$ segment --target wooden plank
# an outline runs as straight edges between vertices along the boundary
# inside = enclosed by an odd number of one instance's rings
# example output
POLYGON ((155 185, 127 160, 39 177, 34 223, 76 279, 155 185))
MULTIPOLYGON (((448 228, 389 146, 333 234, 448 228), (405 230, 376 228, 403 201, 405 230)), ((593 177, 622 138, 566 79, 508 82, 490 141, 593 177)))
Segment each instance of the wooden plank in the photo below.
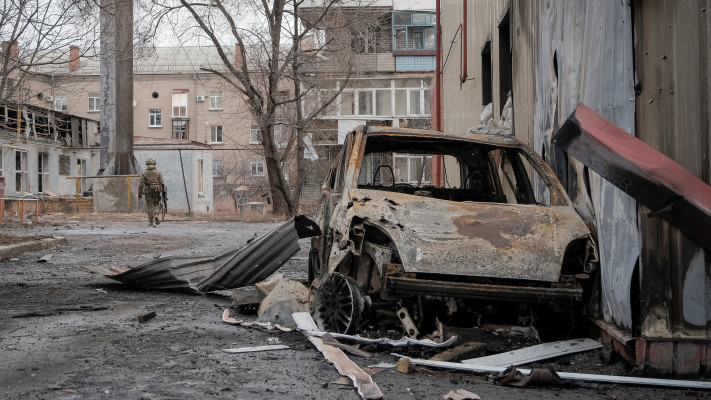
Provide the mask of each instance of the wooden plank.
POLYGON ((533 362, 575 353, 597 349, 602 347, 601 343, 592 339, 586 338, 576 339, 553 342, 532 346, 512 351, 481 357, 464 360, 461 363, 501 367, 515 366, 527 364, 533 362))
MULTIPOLYGON (((563 379, 592 382, 637 385, 676 388, 699 389, 711 389, 711 382, 699 381, 677 380, 619 376, 607 375, 600 375, 576 373, 557 372, 558 376, 563 379)), ((461 371, 484 373, 502 372, 507 368, 501 367, 496 367, 473 364, 435 361, 411 358, 410 360, 414 365, 418 365, 430 367, 451 369, 461 371)), ((530 374, 531 369, 517 369, 523 374, 530 374)), ((406 357, 398 354, 392 354, 396 357, 406 357)))
POLYGON ((286 345, 264 345, 262 346, 257 346, 237 348, 233 348, 223 349, 222 351, 226 353, 233 354, 247 353, 256 352, 269 351, 278 350, 289 349, 290 347, 286 345))
MULTIPOLYGON (((360 396, 365 399, 381 399, 383 396, 380 390, 369 375, 349 359, 341 350, 329 345, 323 343, 322 339, 318 337, 307 335, 308 338, 326 358, 330 362, 333 364, 340 374, 350 378, 357 389, 360 396)), ((317 332, 318 328, 309 313, 301 312, 291 314, 300 329, 317 332)))

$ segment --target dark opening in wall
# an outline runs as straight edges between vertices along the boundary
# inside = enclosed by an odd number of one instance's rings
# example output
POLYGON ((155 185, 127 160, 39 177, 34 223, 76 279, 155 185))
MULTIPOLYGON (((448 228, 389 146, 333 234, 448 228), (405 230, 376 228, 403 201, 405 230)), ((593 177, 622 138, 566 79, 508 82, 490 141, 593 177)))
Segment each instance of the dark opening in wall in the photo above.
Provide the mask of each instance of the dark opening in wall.
POLYGON ((498 56, 499 62, 499 91, 500 98, 499 111, 502 111, 507 99, 508 94, 512 89, 512 58, 510 34, 509 11, 508 10, 498 26, 498 34, 499 52, 498 56))
POLYGON ((487 40, 482 49, 481 55, 482 69, 482 104, 486 105, 492 102, 493 95, 492 86, 492 70, 491 47, 491 39, 487 40))

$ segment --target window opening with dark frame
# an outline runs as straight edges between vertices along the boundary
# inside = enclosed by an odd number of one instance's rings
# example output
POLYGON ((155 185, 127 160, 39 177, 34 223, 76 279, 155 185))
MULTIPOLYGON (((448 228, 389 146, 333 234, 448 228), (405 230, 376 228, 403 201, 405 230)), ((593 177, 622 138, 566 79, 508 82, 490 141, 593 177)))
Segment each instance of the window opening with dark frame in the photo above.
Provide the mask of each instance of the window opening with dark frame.
POLYGON ((492 71, 491 44, 491 40, 487 40, 482 49, 481 55, 482 81, 481 88, 482 86, 482 105, 486 105, 492 102, 493 95, 492 84, 492 71))

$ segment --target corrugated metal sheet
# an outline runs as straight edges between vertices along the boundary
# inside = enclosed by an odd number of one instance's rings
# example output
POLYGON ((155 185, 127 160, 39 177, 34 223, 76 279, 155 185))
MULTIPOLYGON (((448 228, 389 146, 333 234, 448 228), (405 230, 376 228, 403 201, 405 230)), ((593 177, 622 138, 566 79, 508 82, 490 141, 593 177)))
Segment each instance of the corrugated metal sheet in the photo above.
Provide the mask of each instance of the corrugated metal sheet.
MULTIPOLYGON (((543 152, 563 183, 581 215, 593 218, 597 227, 602 283, 602 311, 605 320, 628 329, 632 329, 632 314, 630 296, 632 277, 640 249, 640 241, 637 227, 636 204, 634 200, 592 172, 586 173, 581 164, 570 160, 551 146, 551 136, 563 123, 579 103, 584 103, 628 132, 634 132, 634 80, 632 50, 631 9, 626 3, 589 1, 585 2, 539 2, 537 31, 536 104, 534 135, 534 149, 543 152), (582 183, 590 181, 589 189, 582 183)), ((520 28, 525 30, 531 26, 525 25, 520 28)))
MULTIPOLYGON (((638 43, 635 49, 635 58, 638 82, 637 123, 639 138, 679 163, 707 183, 711 183, 711 76, 711 1, 705 0, 685 2, 660 0, 634 2, 635 31, 638 43)), ((640 212, 640 227, 643 238, 643 249, 640 268, 640 280, 646 283, 640 286, 640 296, 642 320, 640 334, 650 337, 663 337, 680 336, 705 339, 711 337, 711 252, 702 248, 666 222, 644 216, 649 210, 642 208, 640 212)))

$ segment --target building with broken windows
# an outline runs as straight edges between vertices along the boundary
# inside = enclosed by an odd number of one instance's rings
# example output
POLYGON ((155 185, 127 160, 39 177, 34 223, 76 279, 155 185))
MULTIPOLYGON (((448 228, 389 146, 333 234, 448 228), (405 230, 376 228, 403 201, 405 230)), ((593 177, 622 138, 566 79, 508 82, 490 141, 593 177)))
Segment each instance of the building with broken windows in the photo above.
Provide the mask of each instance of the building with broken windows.
MULTIPOLYGON (((331 164, 346 136, 354 127, 365 124, 396 127, 429 128, 431 115, 430 93, 435 62, 435 39, 437 35, 435 24, 434 1, 377 1, 361 2, 353 1, 340 4, 325 18, 314 20, 314 16, 319 15, 318 2, 307 2, 299 8, 303 24, 314 28, 314 33, 304 45, 313 47, 316 54, 303 66, 304 85, 312 89, 307 95, 305 111, 317 109, 330 99, 336 97, 309 126, 314 148, 321 161, 311 164, 302 195, 305 203, 316 203, 320 187, 331 164)), ((407 182, 418 181, 413 169, 401 168, 402 180, 407 182)))
MULTIPOLYGON (((441 63, 442 83, 439 125, 447 132, 464 132, 477 125, 498 127, 533 147, 550 164, 582 217, 596 233, 600 259, 599 273, 593 275, 598 289, 589 308, 600 335, 612 344, 630 363, 647 372, 678 377, 708 375, 711 350, 711 249, 702 246, 689 227, 675 225, 671 211, 677 202, 693 201, 680 195, 660 209, 651 210, 641 204, 660 193, 653 190, 640 197, 632 178, 618 188, 599 175, 607 172, 598 164, 585 165, 556 145, 554 136, 581 102, 617 126, 640 139, 707 184, 711 183, 709 134, 711 113, 709 67, 711 20, 708 1, 689 2, 659 1, 604 2, 598 1, 441 1, 441 63)), ((604 165, 617 166, 632 162, 624 159, 606 159, 604 165)), ((699 218, 711 212, 697 209, 699 218)))

